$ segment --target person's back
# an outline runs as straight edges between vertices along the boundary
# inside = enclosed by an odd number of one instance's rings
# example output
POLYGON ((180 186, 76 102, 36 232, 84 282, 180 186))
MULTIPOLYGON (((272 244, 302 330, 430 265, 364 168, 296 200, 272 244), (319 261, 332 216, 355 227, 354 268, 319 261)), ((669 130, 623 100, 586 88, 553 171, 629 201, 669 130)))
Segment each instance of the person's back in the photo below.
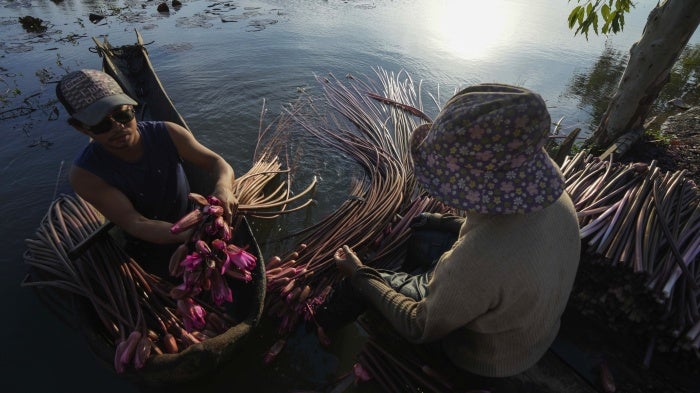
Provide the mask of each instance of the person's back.
POLYGON ((559 319, 566 305, 576 274, 580 251, 580 243, 574 207, 568 195, 562 194, 558 201, 542 210, 525 214, 503 215, 471 214, 463 227, 455 247, 444 256, 435 269, 423 306, 428 320, 438 319, 434 330, 427 321, 420 341, 426 342, 446 334, 442 343, 443 350, 455 364, 476 374, 488 376, 502 376, 516 374, 532 366, 544 353, 554 340, 559 328, 559 319), (442 332, 451 326, 463 326, 451 332, 442 332))

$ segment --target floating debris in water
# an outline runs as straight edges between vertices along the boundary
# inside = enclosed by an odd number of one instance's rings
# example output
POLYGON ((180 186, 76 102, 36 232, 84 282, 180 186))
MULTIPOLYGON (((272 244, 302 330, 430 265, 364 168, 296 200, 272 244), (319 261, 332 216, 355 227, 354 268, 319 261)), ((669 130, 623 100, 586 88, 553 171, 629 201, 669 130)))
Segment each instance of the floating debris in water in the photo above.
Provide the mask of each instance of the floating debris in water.
POLYGON ((261 19, 259 20, 254 20, 250 22, 249 23, 249 27, 248 31, 254 32, 264 30, 267 26, 272 25, 277 23, 278 21, 274 19, 261 19))
POLYGON ((165 3, 160 3, 157 7, 157 11, 161 13, 169 13, 169 8, 167 4, 165 3))
POLYGON ((234 15, 232 16, 221 16, 221 21, 225 23, 228 22, 236 22, 247 19, 249 17, 242 15, 234 15))
POLYGON ((119 14, 117 18, 122 21, 133 23, 143 23, 151 21, 152 17, 147 14, 147 11, 143 10, 138 11, 123 11, 119 14))
POLYGON ((42 136, 39 139, 32 142, 28 147, 42 147, 46 149, 47 149, 53 145, 53 142, 46 140, 44 140, 42 136))
POLYGON ((182 17, 177 19, 176 24, 177 27, 188 28, 202 27, 203 28, 210 28, 214 25, 209 21, 215 17, 202 14, 196 14, 189 17, 182 17))
POLYGON ((19 42, 17 43, 0 43, 0 49, 6 53, 19 53, 28 52, 32 50, 33 46, 27 43, 23 43, 19 42))
POLYGON ((173 44, 163 45, 162 48, 165 52, 170 53, 176 53, 183 52, 189 50, 191 50, 194 46, 190 43, 175 43, 177 44, 173 44))
POLYGON ((0 112, 0 120, 5 120, 22 116, 25 116, 35 111, 35 108, 27 107, 16 107, 11 109, 0 112))
POLYGON ((47 27, 42 19, 30 16, 19 17, 19 21, 24 29, 28 32, 41 33, 46 31, 47 27))
POLYGON ((90 13, 88 17, 91 23, 96 24, 106 18, 105 17, 104 15, 103 15, 92 13, 90 13))

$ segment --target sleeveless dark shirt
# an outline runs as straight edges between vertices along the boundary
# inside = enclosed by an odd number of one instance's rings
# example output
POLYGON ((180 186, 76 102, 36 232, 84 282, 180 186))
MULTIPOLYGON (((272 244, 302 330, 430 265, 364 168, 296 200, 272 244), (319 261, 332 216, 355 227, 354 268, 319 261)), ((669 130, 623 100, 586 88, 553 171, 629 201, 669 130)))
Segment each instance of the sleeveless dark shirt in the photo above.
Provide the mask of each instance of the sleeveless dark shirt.
MULTIPOLYGON (((143 145, 144 153, 139 161, 132 163, 124 161, 112 155, 97 143, 91 142, 74 161, 75 165, 96 175, 125 194, 138 212, 147 218, 174 223, 189 211, 190 207, 187 196, 190 189, 178 152, 163 122, 138 122, 137 124, 143 145)), ((136 239, 127 234, 127 251, 138 262, 148 265, 148 261, 139 259, 157 259, 168 258, 170 253, 177 245, 160 246, 136 239)))

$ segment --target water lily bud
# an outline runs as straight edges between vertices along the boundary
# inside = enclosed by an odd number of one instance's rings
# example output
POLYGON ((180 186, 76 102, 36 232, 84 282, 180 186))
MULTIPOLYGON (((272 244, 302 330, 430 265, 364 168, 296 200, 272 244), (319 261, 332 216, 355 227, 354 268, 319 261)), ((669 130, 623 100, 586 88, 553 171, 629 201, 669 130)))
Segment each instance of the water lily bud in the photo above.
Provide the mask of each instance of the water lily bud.
POLYGON ((195 244, 195 248, 200 254, 208 256, 211 255, 211 250, 208 244, 203 240, 198 240, 195 244))
POLYGON ((232 232, 231 228, 223 219, 223 217, 219 217, 216 219, 221 218, 223 225, 219 232, 219 236, 225 241, 230 241, 232 237, 232 232))
POLYGON ((179 350, 176 339, 175 338, 171 333, 167 333, 163 338, 163 345, 166 352, 167 353, 174 354, 179 352, 179 350))
POLYGON ((355 363, 353 366, 353 372, 357 380, 362 381, 367 381, 371 379, 370 375, 364 367, 359 363, 355 363))
POLYGON ((203 220, 203 215, 201 209, 195 209, 184 216, 179 220, 169 229, 172 234, 178 234, 194 226, 203 220))
POLYGON ((125 365, 121 361, 121 357, 128 344, 126 340, 120 340, 117 345, 115 350, 114 365, 116 372, 120 374, 125 371, 125 365))
POLYGON ((143 336, 140 340, 136 348, 134 356, 134 367, 137 369, 141 369, 145 364, 146 360, 150 357, 153 344, 148 336, 143 336))
POLYGON ((138 331, 131 332, 126 341, 127 344, 122 353, 120 359, 121 363, 125 365, 130 363, 133 358, 137 346, 141 338, 141 333, 138 331))
POLYGON ((279 339, 278 341, 273 344, 273 345, 267 352, 264 356, 263 360, 265 364, 269 364, 270 363, 277 357, 284 347, 286 343, 286 339, 279 339))
POLYGON ((188 198, 192 201, 196 203, 201 206, 206 206, 210 204, 206 197, 202 195, 195 193, 192 192, 188 194, 188 198))
POLYGON ((179 276, 182 272, 183 268, 180 264, 184 259, 189 251, 187 246, 185 244, 181 244, 173 253, 170 260, 169 265, 169 273, 173 276, 179 276))
POLYGON ((225 241, 221 239, 214 239, 213 241, 212 239, 211 245, 213 248, 220 251, 224 251, 225 250, 227 245, 225 241))
POLYGON ((212 195, 208 196, 207 195, 207 199, 211 205, 221 206, 221 201, 216 197, 212 195))
POLYGON ((210 206, 206 206, 201 210, 206 214, 212 215, 216 216, 220 216, 224 214, 224 209, 222 206, 214 205, 208 205, 210 206))

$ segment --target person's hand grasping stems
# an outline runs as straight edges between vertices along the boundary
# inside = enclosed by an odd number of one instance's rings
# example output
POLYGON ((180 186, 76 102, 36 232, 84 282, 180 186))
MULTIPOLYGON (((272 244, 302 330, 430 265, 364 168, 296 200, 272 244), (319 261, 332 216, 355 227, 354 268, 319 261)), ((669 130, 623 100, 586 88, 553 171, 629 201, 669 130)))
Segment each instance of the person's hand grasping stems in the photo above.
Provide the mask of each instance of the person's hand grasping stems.
POLYGON ((217 187, 212 194, 220 200, 221 204, 224 208, 224 218, 227 223, 231 223, 232 217, 237 213, 239 202, 232 190, 232 187, 217 187))
POLYGON ((341 272, 345 276, 350 276, 358 269, 363 266, 362 262, 352 249, 348 245, 344 245, 336 251, 334 255, 334 258, 336 262, 336 265, 341 272))

